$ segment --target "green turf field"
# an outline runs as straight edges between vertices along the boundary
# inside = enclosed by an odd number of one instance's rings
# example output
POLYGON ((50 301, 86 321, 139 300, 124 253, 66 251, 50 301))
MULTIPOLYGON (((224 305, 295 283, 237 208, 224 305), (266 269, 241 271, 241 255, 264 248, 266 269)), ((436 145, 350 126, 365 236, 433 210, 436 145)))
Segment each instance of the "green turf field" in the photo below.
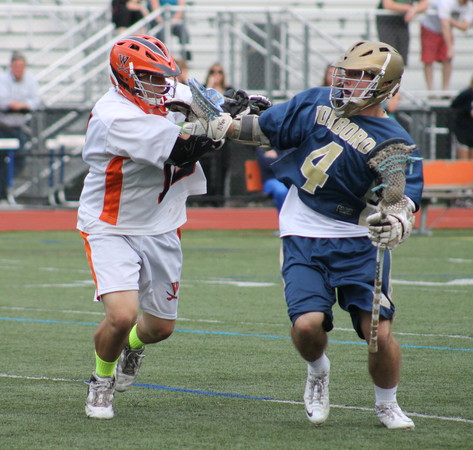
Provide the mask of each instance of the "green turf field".
POLYGON ((403 372, 397 399, 416 423, 416 430, 389 431, 378 424, 373 411, 374 393, 366 368, 367 349, 352 330, 348 314, 335 310, 335 329, 330 334, 328 355, 332 362, 330 418, 322 427, 314 427, 306 420, 301 400, 307 368, 292 346, 279 272, 279 239, 270 231, 183 231, 184 262, 179 318, 175 334, 163 343, 148 347, 138 382, 129 392, 116 394, 114 420, 100 421, 85 418, 86 381, 94 367, 93 333, 102 316, 102 305, 91 302, 94 290, 79 235, 75 232, 0 232, 0 277, 2 289, 0 304, 1 348, 0 389, 0 449, 96 448, 179 449, 473 449, 473 230, 436 231, 433 237, 414 236, 394 251, 394 299, 399 309, 394 329, 403 348, 403 372))

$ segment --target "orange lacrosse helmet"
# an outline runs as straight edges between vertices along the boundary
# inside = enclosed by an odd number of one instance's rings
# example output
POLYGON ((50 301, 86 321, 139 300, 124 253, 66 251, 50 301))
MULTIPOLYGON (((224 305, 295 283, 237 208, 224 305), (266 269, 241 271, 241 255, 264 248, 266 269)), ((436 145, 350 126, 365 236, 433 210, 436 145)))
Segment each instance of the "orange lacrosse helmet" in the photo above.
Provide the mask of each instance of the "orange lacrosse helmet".
POLYGON ((134 35, 115 42, 110 54, 110 77, 118 92, 138 106, 147 113, 162 115, 166 115, 167 111, 164 102, 174 97, 177 82, 176 77, 182 72, 165 45, 159 40, 151 36, 143 35, 134 35))

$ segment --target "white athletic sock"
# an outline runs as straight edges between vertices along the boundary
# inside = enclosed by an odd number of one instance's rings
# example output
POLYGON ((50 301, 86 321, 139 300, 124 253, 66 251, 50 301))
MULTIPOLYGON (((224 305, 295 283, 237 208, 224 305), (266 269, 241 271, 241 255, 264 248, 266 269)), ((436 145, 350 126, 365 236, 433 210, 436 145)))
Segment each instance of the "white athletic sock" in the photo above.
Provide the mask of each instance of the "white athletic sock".
POLYGON ((374 387, 375 391, 375 404, 378 405, 382 403, 392 402, 396 402, 397 400, 396 398, 397 386, 396 386, 392 388, 384 389, 386 388, 381 388, 375 385, 374 387))
POLYGON ((314 372, 319 373, 323 372, 327 372, 330 368, 330 361, 326 355, 325 356, 325 352, 321 357, 316 360, 312 362, 308 362, 308 364, 314 372))

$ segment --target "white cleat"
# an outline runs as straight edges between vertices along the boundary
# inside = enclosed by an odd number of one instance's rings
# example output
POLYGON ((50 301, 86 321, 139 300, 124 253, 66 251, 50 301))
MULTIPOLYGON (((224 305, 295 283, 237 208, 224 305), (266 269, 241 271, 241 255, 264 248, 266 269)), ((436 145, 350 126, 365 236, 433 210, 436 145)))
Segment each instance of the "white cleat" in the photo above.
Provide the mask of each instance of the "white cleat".
POLYGON ((389 429, 411 429, 415 427, 414 422, 408 417, 403 413, 396 401, 392 402, 388 402, 380 404, 375 406, 375 411, 376 415, 381 423, 382 424, 389 429))
POLYGON ((116 380, 116 391, 120 392, 124 392, 128 390, 134 382, 136 378, 144 356, 144 347, 140 349, 132 349, 127 345, 122 352, 119 360, 116 366, 115 374, 116 380))
POLYGON ((328 418, 330 409, 329 398, 329 383, 330 367, 327 371, 320 373, 314 373, 309 366, 308 369, 308 373, 304 395, 304 402, 306 414, 309 421, 315 425, 322 425, 328 418))
POLYGON ((114 396, 115 384, 115 377, 100 377, 93 373, 89 383, 88 392, 85 409, 85 413, 89 417, 97 419, 112 419, 114 416, 113 406, 112 405, 114 396))

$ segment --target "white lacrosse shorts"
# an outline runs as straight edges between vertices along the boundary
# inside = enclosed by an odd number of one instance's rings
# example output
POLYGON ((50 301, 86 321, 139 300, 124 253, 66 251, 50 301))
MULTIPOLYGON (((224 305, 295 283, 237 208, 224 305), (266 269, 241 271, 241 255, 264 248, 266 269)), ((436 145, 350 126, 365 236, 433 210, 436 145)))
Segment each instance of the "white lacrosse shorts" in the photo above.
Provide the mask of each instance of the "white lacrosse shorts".
POLYGON ((85 247, 89 263, 96 286, 95 300, 100 301, 102 295, 113 292, 126 291, 139 291, 140 308, 145 312, 157 317, 174 321, 177 317, 179 290, 182 266, 182 252, 178 229, 170 232, 154 236, 133 236, 89 234, 81 232, 85 242, 85 247))

